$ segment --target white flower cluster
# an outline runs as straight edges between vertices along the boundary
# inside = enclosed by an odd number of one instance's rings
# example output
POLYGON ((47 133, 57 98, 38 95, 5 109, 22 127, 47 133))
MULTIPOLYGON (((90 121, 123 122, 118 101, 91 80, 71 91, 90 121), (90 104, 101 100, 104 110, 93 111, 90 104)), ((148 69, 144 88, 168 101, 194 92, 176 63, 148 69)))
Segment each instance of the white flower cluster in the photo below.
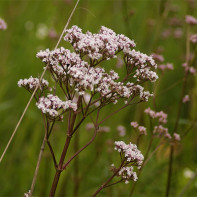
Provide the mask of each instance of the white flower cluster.
POLYGON ((148 91, 144 91, 143 87, 139 85, 134 85, 134 83, 127 82, 125 86, 123 82, 116 82, 119 78, 118 74, 115 71, 111 70, 108 75, 103 68, 95 67, 90 67, 87 62, 83 61, 78 54, 69 52, 69 50, 62 48, 51 51, 48 50, 39 52, 37 55, 40 59, 48 65, 50 70, 56 75, 58 79, 63 81, 68 80, 70 86, 74 86, 76 91, 81 95, 85 94, 85 91, 88 90, 100 93, 102 97, 112 98, 110 99, 116 103, 119 98, 128 98, 133 95, 139 95, 142 101, 147 101, 150 96, 153 96, 148 91))
POLYGON ((103 59, 116 58, 116 53, 119 51, 124 50, 128 50, 132 47, 135 47, 135 44, 133 40, 131 40, 127 37, 121 34, 116 35, 116 33, 112 30, 103 26, 101 28, 98 34, 93 34, 89 31, 84 34, 83 34, 81 29, 77 26, 73 26, 72 28, 66 31, 67 33, 64 39, 72 44, 73 47, 76 52, 81 54, 82 56, 86 55, 93 60, 103 59))
POLYGON ((49 115, 49 117, 53 119, 61 116, 66 110, 70 108, 71 109, 74 111, 78 110, 77 109, 77 104, 72 102, 73 101, 67 100, 69 101, 63 101, 58 98, 58 97, 51 94, 47 94, 49 95, 46 97, 41 97, 37 103, 36 104, 38 108, 39 109, 44 113, 48 115, 49 115))
POLYGON ((66 32, 65 40, 71 43, 75 51, 72 53, 68 50, 62 47, 58 49, 51 51, 48 49, 37 53, 37 57, 41 59, 47 66, 50 71, 56 79, 64 83, 65 82, 76 91, 79 95, 83 95, 89 91, 96 93, 99 92, 101 96, 107 98, 113 103, 117 103, 118 99, 121 98, 127 99, 132 96, 140 96, 141 101, 147 101, 150 96, 153 96, 148 91, 144 91, 143 87, 130 82, 125 83, 116 81, 119 79, 119 75, 113 70, 107 73, 104 68, 96 67, 99 61, 116 57, 117 52, 123 51, 129 66, 131 64, 137 68, 134 77, 137 77, 137 81, 143 80, 143 81, 147 80, 154 81, 159 77, 151 69, 157 67, 152 57, 130 49, 135 46, 135 43, 124 35, 118 35, 112 30, 102 26, 98 34, 93 34, 90 32, 83 34, 80 28, 74 26, 66 32), (85 56, 90 58, 90 64, 82 59, 85 56))
POLYGON ((134 144, 128 143, 130 144, 125 144, 125 142, 121 141, 117 141, 113 144, 115 144, 115 148, 114 149, 123 154, 127 162, 134 162, 136 165, 141 166, 143 162, 144 158, 144 157, 141 152, 142 151, 138 150, 137 146, 134 144))
POLYGON ((42 79, 40 83, 40 80, 37 78, 33 78, 31 75, 31 77, 27 79, 25 78, 26 79, 21 79, 18 81, 18 85, 19 87, 23 87, 29 90, 34 90, 37 86, 37 84, 39 88, 41 91, 44 87, 48 87, 49 84, 47 80, 42 79))
POLYGON ((164 125, 167 121, 167 113, 166 115, 163 111, 157 112, 154 111, 149 108, 148 108, 143 111, 151 117, 151 118, 155 119, 155 118, 159 120, 160 123, 164 123, 164 125))
POLYGON ((151 80, 149 81, 155 82, 158 78, 157 74, 153 71, 150 69, 156 69, 157 67, 157 65, 154 60, 152 56, 149 56, 133 49, 134 50, 123 50, 124 54, 125 52, 127 64, 131 66, 131 67, 134 66, 138 69, 136 69, 136 74, 133 76, 138 79, 136 80, 138 81, 151 80))
POLYGON ((137 181, 138 178, 136 172, 132 171, 134 170, 132 166, 128 167, 122 167, 118 173, 118 175, 122 177, 123 180, 125 180, 125 184, 128 184, 130 180, 137 181))

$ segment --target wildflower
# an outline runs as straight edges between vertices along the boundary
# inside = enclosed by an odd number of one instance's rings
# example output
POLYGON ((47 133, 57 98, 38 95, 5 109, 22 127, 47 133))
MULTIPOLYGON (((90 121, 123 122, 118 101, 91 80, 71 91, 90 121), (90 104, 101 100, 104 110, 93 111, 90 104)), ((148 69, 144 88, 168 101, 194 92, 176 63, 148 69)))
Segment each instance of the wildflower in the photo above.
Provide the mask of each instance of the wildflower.
POLYGON ((154 53, 153 52, 152 56, 155 61, 159 63, 163 62, 164 61, 164 57, 161 55, 154 53))
POLYGON ((44 24, 39 24, 36 32, 36 37, 41 40, 45 39, 47 37, 48 33, 48 31, 49 31, 47 26, 44 24))
POLYGON ((173 70, 174 68, 173 69, 173 64, 169 63, 165 63, 167 64, 162 64, 158 66, 158 69, 163 70, 161 71, 168 70, 173 70))
POLYGON ((121 177, 125 182, 125 184, 128 184, 130 180, 137 181, 138 178, 136 172, 132 171, 135 169, 131 166, 129 167, 122 167, 118 173, 119 177, 120 175, 121 177))
MULTIPOLYGON (((24 197, 30 197, 31 190, 30 190, 26 193, 24 193, 24 197)), ((31 194, 31 196, 32 196, 32 195, 31 194)))
POLYGON ((0 18, 0 30, 6 30, 7 29, 7 25, 5 21, 4 20, 0 18))
POLYGON ((175 141, 180 141, 181 139, 180 135, 176 133, 174 133, 173 136, 175 141))
MULTIPOLYGON (((101 126, 103 127, 99 127, 98 132, 102 132, 106 133, 110 132, 110 127, 106 126, 101 126)), ((87 124, 86 125, 86 129, 89 130, 95 129, 95 127, 93 123, 89 123, 87 124)))
POLYGON ((78 110, 77 109, 77 104, 76 104, 69 100, 67 101, 63 101, 58 98, 58 97, 51 94, 47 94, 49 95, 46 97, 41 97, 37 103, 36 104, 38 108, 39 109, 45 114, 46 114, 52 119, 57 118, 61 118, 61 116, 66 110, 70 108, 71 109, 74 111, 78 110))
POLYGON ((171 139, 172 138, 168 131, 168 128, 166 128, 161 125, 157 126, 155 126, 153 132, 154 134, 158 134, 159 137, 162 137, 163 136, 169 139, 171 139))
POLYGON ((46 87, 48 87, 49 84, 47 80, 43 79, 41 81, 37 78, 33 78, 31 75, 31 77, 27 79, 25 78, 26 79, 21 79, 18 81, 18 85, 19 87, 23 87, 27 89, 28 90, 34 90, 37 86, 38 84, 38 88, 41 90, 46 87))
POLYGON ((197 34, 192 35, 190 37, 190 41, 194 44, 196 44, 197 42, 197 34))
POLYGON ((186 15, 185 20, 187 24, 193 25, 197 25, 197 19, 195 17, 188 15, 186 15))
POLYGON ((130 124, 133 128, 137 128, 139 126, 137 122, 131 122, 130 124))
POLYGON ((125 136, 126 132, 126 128, 124 126, 120 125, 117 127, 117 130, 119 134, 119 136, 125 136))
POLYGON ((126 144, 122 141, 117 141, 113 144, 115 144, 115 148, 114 149, 121 153, 123 155, 127 162, 135 162, 137 166, 141 166, 142 162, 143 164, 144 157, 141 153, 141 150, 140 152, 135 144, 133 144, 129 143, 128 145, 126 144))
POLYGON ((147 132, 145 127, 143 126, 139 126, 138 128, 140 136, 141 135, 147 135, 147 132))
POLYGON ((182 99, 182 102, 185 103, 190 101, 190 99, 189 95, 185 95, 182 99))
POLYGON ((181 28, 176 28, 174 31, 174 38, 178 39, 182 37, 183 36, 183 32, 181 28))
POLYGON ((194 177, 195 175, 195 174, 191 169, 187 168, 185 168, 183 174, 185 178, 189 178, 190 179, 194 177))
POLYGON ((148 108, 143 111, 151 117, 151 118, 156 119, 154 118, 159 119, 157 120, 161 123, 164 123, 164 125, 167 121, 167 113, 166 115, 163 111, 157 112, 154 111, 149 108, 148 108))

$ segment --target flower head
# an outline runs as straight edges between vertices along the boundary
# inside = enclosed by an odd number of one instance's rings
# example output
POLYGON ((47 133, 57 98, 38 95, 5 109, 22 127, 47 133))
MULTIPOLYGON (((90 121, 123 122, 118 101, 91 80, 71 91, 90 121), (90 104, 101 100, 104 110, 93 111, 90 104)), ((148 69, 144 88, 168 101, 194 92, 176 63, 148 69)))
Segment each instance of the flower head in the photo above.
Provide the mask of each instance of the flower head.
POLYGON ((4 20, 0 18, 0 30, 6 30, 7 29, 7 25, 5 21, 4 20))
POLYGON ((73 109, 71 110, 76 111, 77 109, 77 104, 72 102, 73 101, 67 100, 69 101, 63 101, 58 97, 51 94, 50 95, 49 93, 47 97, 41 97, 39 100, 36 104, 38 108, 39 109, 43 112, 41 113, 47 114, 51 119, 60 118, 61 120, 61 115, 68 109, 73 109))

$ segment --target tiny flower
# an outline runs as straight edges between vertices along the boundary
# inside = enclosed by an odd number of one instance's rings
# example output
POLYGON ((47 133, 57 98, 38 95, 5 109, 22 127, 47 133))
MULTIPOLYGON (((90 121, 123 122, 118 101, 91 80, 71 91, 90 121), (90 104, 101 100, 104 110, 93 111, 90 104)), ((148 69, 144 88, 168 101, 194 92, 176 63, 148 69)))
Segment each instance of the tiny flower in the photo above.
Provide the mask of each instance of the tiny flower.
POLYGON ((125 136, 126 134, 126 128, 124 126, 120 125, 117 127, 117 130, 119 134, 119 136, 125 136))
POLYGON ((167 114, 162 111, 158 112, 156 112, 150 109, 151 108, 146 108, 144 112, 150 116, 151 118, 155 119, 155 118, 159 120, 159 122, 165 124, 167 121, 167 114))
POLYGON ((41 90, 46 87, 48 87, 49 84, 47 80, 43 79, 41 81, 37 78, 33 78, 31 75, 31 77, 27 79, 25 78, 26 79, 21 79, 18 81, 18 85, 19 87, 23 87, 27 89, 28 90, 33 90, 38 86, 39 89, 41 90))
POLYGON ((139 126, 138 128, 140 136, 141 135, 147 135, 147 132, 145 127, 143 126, 139 126))
POLYGON ((185 168, 183 174, 185 178, 189 178, 190 179, 194 177, 195 175, 195 173, 191 170, 189 168, 185 168))
POLYGON ((173 69, 173 64, 169 63, 165 63, 167 64, 162 64, 158 66, 158 69, 163 70, 161 71, 168 70, 173 70, 174 68, 173 69))
POLYGON ((62 113, 66 111, 66 110, 70 108, 71 109, 74 111, 78 110, 77 109, 77 104, 76 104, 69 100, 67 101, 63 101, 59 99, 60 98, 51 94, 47 94, 49 95, 46 97, 41 97, 39 100, 36 104, 38 108, 39 109, 45 114, 49 116, 51 119, 55 119, 60 117, 61 118, 62 113))
POLYGON ((189 70, 190 74, 195 75, 196 73, 196 69, 193 67, 189 67, 189 70))
POLYGON ((192 25, 197 25, 197 19, 194 17, 189 15, 188 14, 185 18, 186 23, 192 25))
POLYGON ((119 177, 120 175, 121 177, 125 182, 125 184, 128 184, 130 180, 137 181, 138 178, 136 172, 132 171, 135 169, 131 166, 129 167, 122 167, 118 173, 119 177))
POLYGON ((180 141, 181 139, 180 135, 176 133, 174 133, 173 136, 175 141, 180 141))
POLYGON ((181 28, 177 28, 176 30, 175 28, 174 34, 174 38, 178 39, 182 37, 183 36, 183 32, 181 28))
POLYGON ((189 95, 185 95, 182 100, 183 103, 189 102, 190 100, 190 99, 189 95))
POLYGON ((192 35, 190 37, 190 41, 194 44, 196 44, 197 42, 197 34, 192 35))
POLYGON ((160 63, 164 61, 164 57, 161 55, 154 53, 153 52, 152 56, 155 61, 160 63))
POLYGON ((163 136, 169 139, 171 139, 172 138, 168 131, 168 128, 166 128, 161 125, 157 126, 155 126, 153 132, 154 134, 158 134, 158 137, 162 137, 163 136))
POLYGON ((93 123, 87 123, 86 126, 86 130, 91 130, 95 128, 93 123))
POLYGON ((133 128, 137 128, 139 126, 137 122, 131 122, 130 124, 133 128))
POLYGON ((5 21, 4 20, 0 18, 0 30, 6 30, 7 29, 7 25, 5 21))
MULTIPOLYGON (((30 197, 31 190, 30 190, 26 193, 24 193, 24 197, 30 197)), ((31 194, 31 196, 32 196, 32 195, 31 194)))
POLYGON ((122 141, 117 141, 113 144, 115 144, 115 148, 114 149, 123 154, 127 162, 135 162, 137 166, 141 166, 142 162, 143 164, 144 157, 141 153, 140 149, 139 151, 136 145, 135 144, 131 144, 131 143, 127 145, 128 144, 126 144, 122 141))

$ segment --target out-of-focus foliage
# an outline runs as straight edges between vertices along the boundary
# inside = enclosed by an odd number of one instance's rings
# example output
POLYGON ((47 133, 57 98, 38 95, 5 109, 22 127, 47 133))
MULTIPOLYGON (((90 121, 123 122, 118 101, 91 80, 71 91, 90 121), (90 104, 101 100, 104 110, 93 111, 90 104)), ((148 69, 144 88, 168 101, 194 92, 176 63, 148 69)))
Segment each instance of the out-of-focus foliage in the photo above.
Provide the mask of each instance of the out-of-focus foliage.
MULTIPOLYGON (((192 6, 185 0, 81 0, 79 5, 71 21, 70 26, 76 24, 85 31, 97 32, 101 25, 111 28, 118 33, 122 33, 135 40, 138 50, 148 54, 161 50, 166 62, 172 62, 175 70, 164 72, 156 84, 156 102, 158 111, 162 110, 168 114, 168 128, 172 133, 176 117, 178 104, 180 99, 183 74, 183 69, 181 65, 185 61, 186 41, 186 30, 184 20, 186 14, 197 15, 197 2, 192 6), (178 29, 169 22, 176 17, 180 22, 179 28, 182 32, 180 38, 173 36, 178 29), (171 36, 164 38, 160 36, 166 32, 171 32, 171 36)), ((43 63, 34 56, 39 50, 48 48, 53 49, 74 5, 75 1, 71 0, 41 0, 37 1, 31 0, 0 0, 0 17, 6 21, 8 27, 6 31, 0 31, 0 118, 1 122, 0 131, 0 152, 1 154, 30 96, 25 90, 17 87, 17 81, 21 78, 32 76, 39 76, 43 70, 43 63)), ((90 196, 110 175, 109 167, 115 161, 119 159, 117 154, 113 152, 113 142, 117 140, 134 141, 133 131, 130 125, 130 121, 136 121, 150 129, 149 120, 143 112, 147 106, 154 107, 151 98, 149 102, 129 107, 104 123, 112 128, 110 133, 99 133, 94 143, 87 149, 79 155, 79 173, 80 181, 79 196, 84 197, 90 196), (127 132, 126 136, 120 137, 116 129, 119 124, 125 125, 127 132)), ((21 196, 29 190, 31 183, 44 133, 44 127, 40 113, 35 106, 35 102, 33 101, 3 161, 0 165, 0 196, 21 196)), ((167 182, 167 167, 169 151, 169 147, 161 147, 144 169, 135 192, 135 197, 152 196, 164 196, 167 182)), ((188 181, 184 174, 187 167, 193 171, 197 168, 197 155, 195 151, 197 146, 196 124, 190 132, 176 149, 173 170, 171 196, 177 196, 188 181)), ((48 148, 46 148, 42 161, 36 186, 34 196, 47 196, 49 192, 55 172, 48 148)), ((183 133, 197 117, 196 113, 197 107, 195 100, 197 99, 196 80, 194 76, 187 84, 187 90, 192 100, 182 108, 178 131, 183 133)), ((57 196, 73 196, 75 177, 73 162, 69 169, 63 173, 58 187, 57 196)), ((100 196, 128 196, 132 184, 126 185, 122 183, 101 192, 100 196)), ((61 125, 56 125, 52 140, 58 158, 60 155, 66 135, 61 125)), ((93 133, 86 131, 85 125, 80 129, 79 142, 80 147, 92 137, 93 133)), ((197 192, 197 179, 192 182, 184 196, 194 196, 197 192)), ((123 68, 116 68, 116 61, 106 64, 121 73, 123 68)), ((104 116, 117 107, 112 105, 102 112, 104 116)), ((74 142, 69 149, 69 156, 74 152, 74 142)), ((71 47, 63 41, 59 45, 71 47)), ((149 137, 144 137, 144 145, 149 137)), ((140 149, 145 151, 145 145, 140 149)))

